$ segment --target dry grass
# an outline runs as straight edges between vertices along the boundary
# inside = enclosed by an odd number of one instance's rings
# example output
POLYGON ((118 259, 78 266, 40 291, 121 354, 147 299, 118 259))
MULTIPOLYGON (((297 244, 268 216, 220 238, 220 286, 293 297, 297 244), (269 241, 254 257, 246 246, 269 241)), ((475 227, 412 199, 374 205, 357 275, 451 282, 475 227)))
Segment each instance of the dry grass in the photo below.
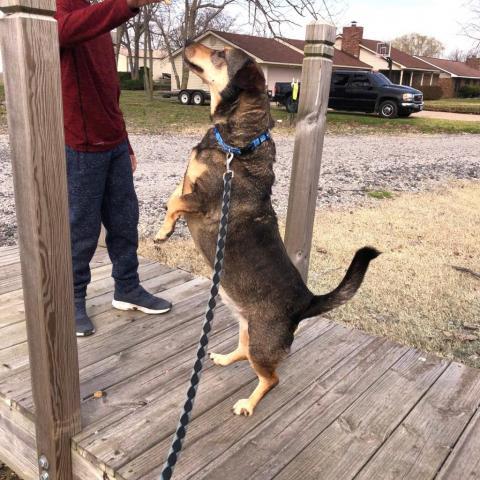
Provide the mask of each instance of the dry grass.
MULTIPOLYGON (((329 210, 319 212, 315 227, 311 263, 310 286, 316 293, 326 292, 338 284, 356 249, 364 245, 372 245, 384 252, 371 266, 361 290, 354 300, 330 314, 331 319, 351 325, 373 334, 386 336, 402 343, 458 360, 470 365, 480 367, 480 279, 471 274, 455 270, 452 265, 464 267, 480 273, 480 183, 454 183, 451 187, 434 192, 419 194, 404 194, 391 199, 379 199, 378 207, 360 208, 353 210, 329 210)), ((142 243, 141 254, 173 266, 179 266, 201 275, 209 275, 209 271, 195 251, 192 240, 172 240, 157 251, 147 239, 142 243)))
POLYGON ((0 463, 0 480, 20 480, 20 478, 6 466, 1 463, 1 460, 0 463))

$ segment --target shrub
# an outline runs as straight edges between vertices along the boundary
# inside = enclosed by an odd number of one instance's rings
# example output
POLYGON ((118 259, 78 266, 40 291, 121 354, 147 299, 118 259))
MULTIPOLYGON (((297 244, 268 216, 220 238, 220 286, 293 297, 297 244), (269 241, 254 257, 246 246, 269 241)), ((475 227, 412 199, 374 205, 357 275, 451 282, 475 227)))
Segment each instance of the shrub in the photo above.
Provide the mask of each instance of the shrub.
POLYGON ((120 86, 122 90, 144 90, 144 83, 143 79, 133 80, 131 78, 127 78, 129 79, 120 80, 120 86))
POLYGON ((462 98, 471 98, 480 97, 480 85, 463 85, 458 91, 458 96, 462 98))
POLYGON ((443 90, 440 86, 436 85, 438 86, 424 86, 420 87, 420 89, 423 93, 424 97, 424 100, 436 100, 440 99, 443 95, 443 90))

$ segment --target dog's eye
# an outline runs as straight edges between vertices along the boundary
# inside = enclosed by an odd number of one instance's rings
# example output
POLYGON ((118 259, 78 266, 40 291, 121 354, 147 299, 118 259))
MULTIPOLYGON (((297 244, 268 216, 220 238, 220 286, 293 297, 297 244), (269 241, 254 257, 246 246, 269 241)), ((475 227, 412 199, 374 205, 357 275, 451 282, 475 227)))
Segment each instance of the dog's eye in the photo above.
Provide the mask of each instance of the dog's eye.
POLYGON ((216 51, 216 56, 219 58, 225 59, 225 51, 216 51))

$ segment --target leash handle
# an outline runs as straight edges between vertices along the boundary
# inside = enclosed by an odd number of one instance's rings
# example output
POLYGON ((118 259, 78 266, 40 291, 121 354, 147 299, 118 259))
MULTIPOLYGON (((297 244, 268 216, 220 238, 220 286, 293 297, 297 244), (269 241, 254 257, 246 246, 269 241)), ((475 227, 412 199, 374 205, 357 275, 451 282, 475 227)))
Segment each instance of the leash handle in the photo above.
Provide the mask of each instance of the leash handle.
POLYGON ((234 156, 233 153, 228 153, 226 159, 226 165, 227 169, 223 177, 224 183, 224 187, 221 211, 221 217, 218 234, 216 252, 209 299, 202 328, 202 332, 190 381, 190 385, 187 391, 187 398, 166 460, 163 467, 160 480, 170 480, 182 449, 187 430, 188 425, 190 421, 196 395, 207 350, 208 342, 208 336, 211 329, 211 324, 214 318, 214 312, 223 270, 223 266, 229 214, 231 193, 231 185, 234 174, 230 167, 231 162, 234 156))

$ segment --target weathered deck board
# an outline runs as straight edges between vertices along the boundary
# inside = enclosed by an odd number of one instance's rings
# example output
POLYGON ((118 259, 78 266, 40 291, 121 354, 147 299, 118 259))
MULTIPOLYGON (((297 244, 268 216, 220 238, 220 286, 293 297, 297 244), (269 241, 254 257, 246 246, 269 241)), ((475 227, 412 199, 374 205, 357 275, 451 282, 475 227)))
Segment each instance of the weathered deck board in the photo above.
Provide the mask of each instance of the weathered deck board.
POLYGON ((361 395, 405 354, 408 349, 383 339, 371 339, 350 354, 283 406, 283 408, 267 418, 232 448, 204 467, 193 478, 227 478, 233 472, 238 472, 235 478, 245 480, 253 478, 272 478, 288 464, 361 395), (245 458, 250 458, 249 463, 244 462, 245 458))
POLYGON ((475 480, 480 478, 480 409, 477 408, 476 414, 472 419, 454 448, 437 476, 437 480, 453 480, 457 479, 468 480, 475 480))
POLYGON ((412 480, 433 478, 480 404, 480 379, 476 371, 457 363, 453 363, 445 371, 415 408, 381 447, 358 476, 358 480, 395 480, 401 478, 412 480))
MULTIPOLYGON (((302 324, 289 357, 280 367, 281 384, 262 401, 252 418, 236 418, 230 411, 236 399, 247 396, 255 386, 255 376, 246 361, 224 369, 206 363, 193 420, 174 479, 211 480, 289 479, 424 480, 436 477, 443 480, 480 479, 480 372, 324 320, 311 319, 302 324)), ((88 303, 98 329, 95 336, 78 341, 84 430, 73 439, 74 480, 157 480, 183 401, 204 313, 209 281, 142 259, 140 273, 146 287, 173 300, 176 307, 167 315, 153 317, 137 312, 117 312, 110 307, 113 283, 106 253, 103 249, 96 254, 88 303), (105 395, 99 399, 92 394, 100 389, 105 395)), ((0 249, 0 279, 5 280, 0 298, 0 459, 8 462, 27 480, 36 478, 34 417, 21 291, 15 269, 18 264, 17 248, 0 249)), ((226 308, 219 305, 209 348, 223 353, 233 349, 237 341, 237 324, 226 308)))

